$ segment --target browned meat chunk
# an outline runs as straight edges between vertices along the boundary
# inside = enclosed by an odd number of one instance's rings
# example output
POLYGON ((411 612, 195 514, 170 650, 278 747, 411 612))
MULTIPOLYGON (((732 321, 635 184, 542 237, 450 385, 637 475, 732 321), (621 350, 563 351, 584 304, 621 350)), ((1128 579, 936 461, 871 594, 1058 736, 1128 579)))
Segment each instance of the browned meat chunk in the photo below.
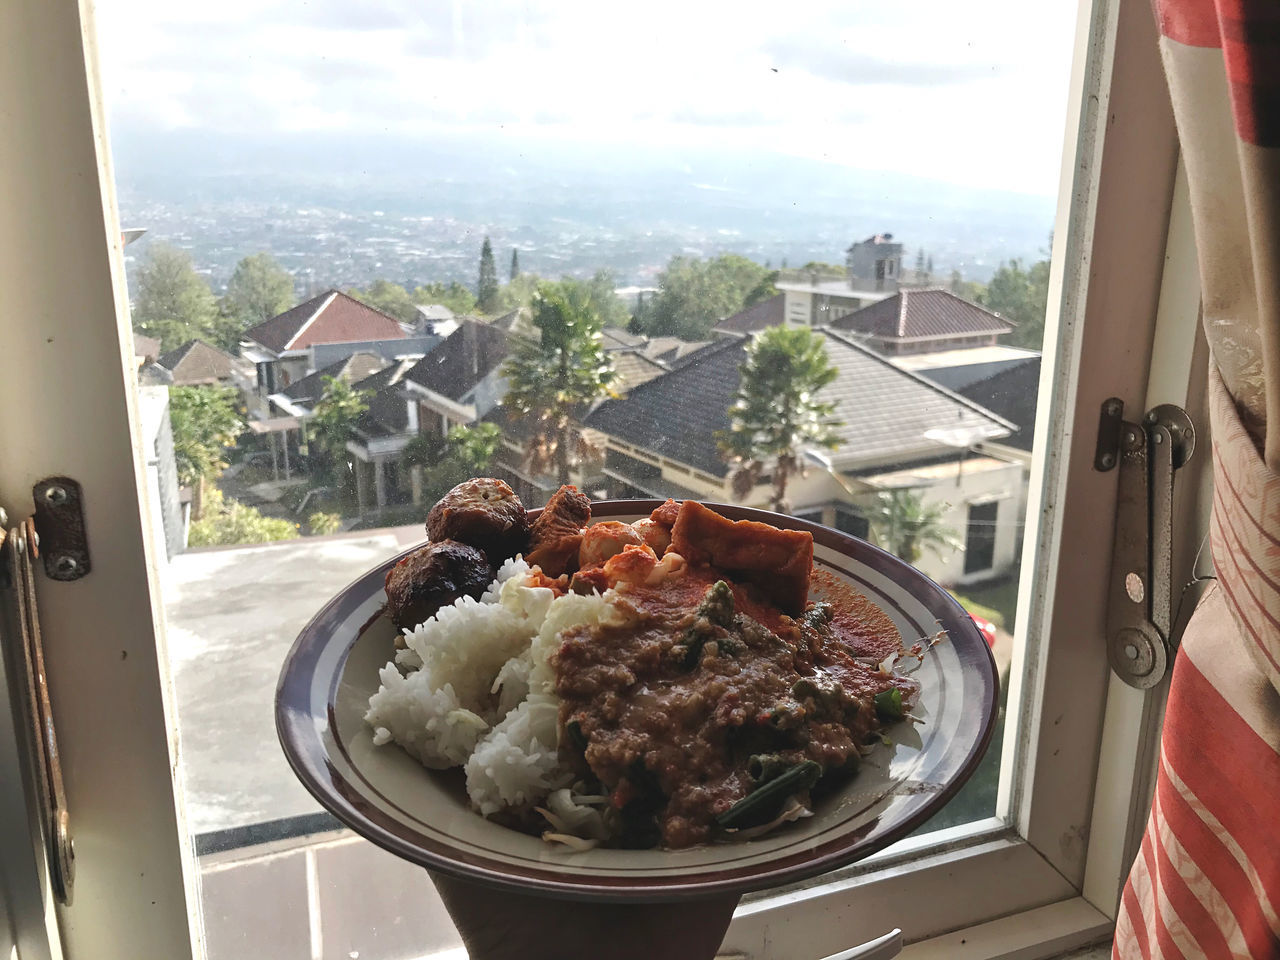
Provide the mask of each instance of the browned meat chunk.
POLYGON ((684 501, 674 524, 670 549, 694 565, 711 565, 757 585, 784 612, 796 617, 803 611, 807 601, 813 554, 812 534, 806 532, 778 529, 767 524, 750 521, 733 522, 695 501, 684 501))
POLYGON ((388 572, 386 579, 387 613, 398 628, 412 628, 428 619, 440 609, 465 595, 478 599, 495 575, 494 569, 484 554, 473 546, 447 539, 432 542, 405 557, 388 572))
POLYGON ((669 498, 666 502, 652 512, 649 518, 655 523, 670 529, 674 524, 677 518, 681 504, 673 499, 669 498))
POLYGON ((628 545, 638 545, 644 542, 642 534, 631 525, 617 521, 602 521, 586 528, 580 547, 578 565, 580 569, 600 564, 619 553, 628 545))
POLYGON ((532 526, 529 551, 525 558, 530 565, 540 566, 545 574, 553 578, 576 571, 583 529, 590 519, 590 499, 571 485, 564 485, 554 494, 532 526))
POLYGON ((525 550, 528 542, 530 526, 525 509, 519 498, 505 482, 490 478, 473 478, 454 487, 428 513, 425 530, 432 541, 455 540, 479 548, 494 566, 525 550))

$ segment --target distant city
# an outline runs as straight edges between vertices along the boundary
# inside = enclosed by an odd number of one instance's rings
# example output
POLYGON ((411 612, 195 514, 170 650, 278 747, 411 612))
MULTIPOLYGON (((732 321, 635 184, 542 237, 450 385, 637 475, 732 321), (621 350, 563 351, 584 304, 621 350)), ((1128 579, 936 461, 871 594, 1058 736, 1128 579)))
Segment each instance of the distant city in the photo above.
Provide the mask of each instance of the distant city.
MULTIPOLYGON (((114 141, 122 224, 188 250, 215 290, 221 290, 239 258, 267 250, 296 278, 300 295, 326 288, 360 286, 380 277, 409 286, 436 281, 474 282, 480 242, 488 234, 501 258, 517 247, 522 269, 542 276, 588 276, 603 267, 613 271, 619 286, 652 286, 672 254, 706 257, 730 251, 775 268, 815 261, 840 262, 850 237, 871 234, 892 223, 910 262, 917 249, 926 249, 940 278, 958 269, 966 279, 985 282, 1002 260, 1043 257, 1053 216, 1052 198, 984 190, 783 156, 749 157, 710 154, 637 156, 603 147, 567 155, 499 142, 395 143, 371 152, 312 134, 279 142, 210 144, 204 137, 179 133, 151 138, 118 133, 114 141)), ((128 250, 131 264, 147 251, 146 239, 128 250)))

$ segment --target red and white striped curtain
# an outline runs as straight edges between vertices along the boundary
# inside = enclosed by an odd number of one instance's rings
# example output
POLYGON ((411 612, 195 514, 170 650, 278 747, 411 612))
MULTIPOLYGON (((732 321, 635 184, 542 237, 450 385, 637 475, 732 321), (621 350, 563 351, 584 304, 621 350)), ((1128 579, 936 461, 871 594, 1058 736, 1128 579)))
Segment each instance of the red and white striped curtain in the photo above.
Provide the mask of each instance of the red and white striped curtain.
POLYGON ((1211 351, 1210 402, 1215 488, 1211 540, 1218 581, 1195 612, 1176 659, 1164 727, 1155 798, 1139 855, 1132 868, 1118 912, 1114 958, 1280 958, 1280 0, 1154 0, 1161 48, 1189 181, 1203 291, 1203 321, 1211 351))

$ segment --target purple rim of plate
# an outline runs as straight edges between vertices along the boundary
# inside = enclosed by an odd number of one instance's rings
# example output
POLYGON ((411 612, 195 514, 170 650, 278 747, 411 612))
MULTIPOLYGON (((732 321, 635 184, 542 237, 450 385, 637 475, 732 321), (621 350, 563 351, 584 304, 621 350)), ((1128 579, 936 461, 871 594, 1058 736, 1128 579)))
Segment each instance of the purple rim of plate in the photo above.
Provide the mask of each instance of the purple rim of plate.
MULTIPOLYGON (((733 520, 748 519, 812 533, 815 542, 883 575, 918 601, 946 632, 966 677, 971 677, 982 693, 965 705, 959 727, 941 745, 925 746, 916 762, 926 769, 933 750, 962 749, 965 755, 948 781, 935 790, 910 794, 895 810, 793 853, 781 851, 778 857, 740 867, 688 875, 580 875, 492 860, 423 835, 363 799, 366 789, 350 782, 333 764, 322 729, 337 741, 331 694, 326 717, 316 718, 311 708, 317 682, 332 693, 360 634, 340 635, 336 632, 369 597, 382 593, 386 570, 422 544, 407 549, 364 574, 329 601, 299 634, 286 658, 277 685, 275 709, 277 733, 288 762, 304 786, 336 818, 362 837, 411 862, 455 877, 528 894, 598 901, 654 902, 744 893, 794 882, 858 861, 905 836, 943 807, 973 773, 989 745, 997 709, 997 673, 991 650, 968 614, 945 590, 900 559, 867 542, 814 523, 744 506, 706 502, 707 506, 733 520), (343 647, 332 676, 317 677, 319 661, 335 644, 343 647)), ((611 500, 592 503, 592 520, 622 515, 646 515, 664 502, 659 500, 611 500)))

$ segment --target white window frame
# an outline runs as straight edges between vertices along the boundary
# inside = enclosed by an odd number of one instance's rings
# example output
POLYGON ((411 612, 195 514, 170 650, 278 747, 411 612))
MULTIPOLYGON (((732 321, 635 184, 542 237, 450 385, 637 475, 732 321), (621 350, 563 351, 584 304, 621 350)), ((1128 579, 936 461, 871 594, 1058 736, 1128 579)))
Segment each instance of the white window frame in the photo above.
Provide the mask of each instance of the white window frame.
MULTIPOLYGON (((906 932, 909 957, 1047 956, 1105 938, 1142 823, 1161 693, 1141 694, 1108 679, 1103 632, 1107 570, 1115 479, 1092 471, 1093 430, 1102 398, 1117 395, 1134 411, 1151 395, 1177 399, 1196 394, 1196 303, 1184 190, 1175 190, 1176 139, 1147 0, 1085 0, 1078 32, 1051 282, 1049 332, 1064 344, 1060 357, 1045 356, 1037 435, 1063 438, 1035 452, 1028 515, 1043 522, 1024 554, 1018 645, 1014 658, 998 818, 911 840, 832 877, 748 900, 738 911, 724 949, 754 958, 822 956, 897 924, 906 932)), ((135 422, 131 341, 118 219, 96 64, 91 4, 11 0, 0 6, 0 116, 7 118, 0 153, 0 338, 6 361, 0 380, 0 503, 22 511, 37 478, 65 472, 84 483, 94 573, 73 584, 39 583, 48 663, 78 857, 75 905, 55 908, 60 936, 46 936, 49 958, 199 957, 201 945, 195 874, 176 777, 181 749, 172 721, 157 570, 144 529, 150 511, 141 491, 146 460, 135 422)), ((49 924, 29 908, 14 921, 27 935, 49 924)), ((13 766, 0 740, 0 779, 12 782, 13 766)), ((1188 516, 1202 517, 1204 501, 1182 496, 1188 516)))

